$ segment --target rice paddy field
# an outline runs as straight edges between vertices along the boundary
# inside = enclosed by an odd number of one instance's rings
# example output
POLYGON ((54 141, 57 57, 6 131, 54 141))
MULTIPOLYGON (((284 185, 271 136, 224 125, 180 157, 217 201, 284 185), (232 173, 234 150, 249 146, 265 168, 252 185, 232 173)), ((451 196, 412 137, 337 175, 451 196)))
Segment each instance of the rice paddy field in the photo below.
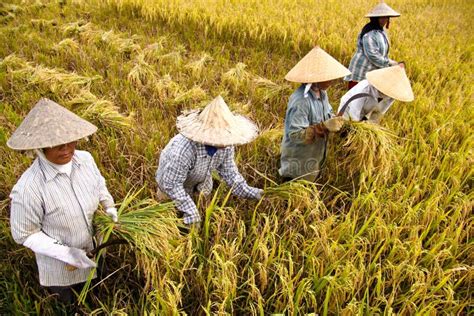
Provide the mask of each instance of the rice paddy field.
MULTIPOLYGON (((347 66, 355 49, 356 36, 367 20, 362 17, 378 1, 358 0, 227 0, 3 0, 0 4, 0 282, 0 315, 61 315, 61 309, 39 284, 33 252, 13 242, 9 225, 9 191, 34 158, 31 154, 15 152, 5 146, 8 138, 40 97, 49 97, 97 125, 100 131, 77 146, 92 153, 120 210, 119 225, 115 225, 100 210, 96 218, 97 233, 105 240, 121 237, 132 242, 128 245, 115 245, 100 253, 102 282, 88 284, 79 297, 83 313, 93 315, 466 315, 473 314, 474 255, 473 238, 473 134, 474 6, 471 0, 392 0, 387 3, 403 15, 390 24, 391 58, 405 61, 416 99, 410 103, 395 102, 379 126, 365 123, 347 123, 342 134, 331 135, 324 175, 315 183, 299 181, 279 185, 277 174, 284 116, 289 95, 297 87, 282 78, 316 44, 347 66), (176 133, 175 118, 184 110, 204 106, 220 93, 233 110, 249 117, 258 124, 262 132, 254 142, 236 149, 238 167, 250 184, 267 190, 263 201, 240 200, 230 195, 227 187, 218 181, 211 197, 197 200, 204 221, 201 230, 182 236, 172 205, 156 203, 154 175, 160 151, 176 133)), ((334 110, 346 87, 341 80, 328 90, 334 110)))

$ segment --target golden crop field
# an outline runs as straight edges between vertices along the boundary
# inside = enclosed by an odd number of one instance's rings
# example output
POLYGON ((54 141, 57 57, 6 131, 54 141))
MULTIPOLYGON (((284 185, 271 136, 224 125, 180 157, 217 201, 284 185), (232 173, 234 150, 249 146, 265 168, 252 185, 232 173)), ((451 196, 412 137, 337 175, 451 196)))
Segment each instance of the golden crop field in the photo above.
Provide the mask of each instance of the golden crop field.
MULTIPOLYGON (((39 285, 34 253, 13 241, 9 224, 9 195, 14 184, 31 163, 34 155, 11 151, 5 142, 40 97, 47 97, 63 105, 100 127, 98 132, 78 145, 92 153, 121 211, 122 227, 115 227, 101 211, 96 219, 98 234, 108 237, 113 233, 136 241, 133 247, 125 245, 111 247, 103 257, 103 281, 81 292, 82 312, 93 315, 211 315, 218 314, 247 315, 467 315, 472 313, 474 276, 473 217, 474 110, 473 105, 474 6, 471 0, 392 0, 387 3, 403 15, 390 24, 391 58, 405 61, 416 99, 410 103, 395 102, 379 125, 348 123, 348 137, 331 135, 324 175, 317 183, 295 182, 276 184, 280 144, 287 101, 295 86, 284 80, 284 75, 316 44, 347 66, 355 49, 357 35, 367 20, 362 17, 378 1, 360 0, 191 0, 3 0, 0 4, 0 192, 0 272, 0 315, 61 314, 53 298, 39 285), (251 185, 266 189, 266 198, 258 202, 233 198, 224 183, 216 187, 210 199, 197 201, 204 220, 202 231, 180 236, 171 205, 154 202, 156 187, 154 176, 160 151, 176 133, 176 118, 183 110, 202 107, 220 93, 232 109, 256 121, 262 132, 254 142, 237 148, 236 157, 239 169, 251 185), (143 220, 152 211, 153 220, 143 220)), ((328 90, 332 106, 336 109, 346 88, 342 81, 328 90)))

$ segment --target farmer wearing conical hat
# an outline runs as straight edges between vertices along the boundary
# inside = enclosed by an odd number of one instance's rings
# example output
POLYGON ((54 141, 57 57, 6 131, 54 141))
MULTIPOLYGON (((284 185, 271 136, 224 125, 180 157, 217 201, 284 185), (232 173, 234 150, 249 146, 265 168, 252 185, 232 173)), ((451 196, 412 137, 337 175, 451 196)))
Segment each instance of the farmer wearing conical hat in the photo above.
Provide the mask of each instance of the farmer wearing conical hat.
POLYGON ((207 195, 211 192, 213 184, 211 172, 215 170, 231 189, 234 195, 245 198, 261 199, 263 190, 249 186, 239 172, 234 160, 234 146, 251 142, 258 134, 258 128, 248 119, 239 115, 233 115, 220 95, 202 110, 193 111, 177 118, 177 127, 180 133, 171 139, 161 153, 159 160, 159 164, 156 174, 159 198, 170 198, 175 202, 178 210, 182 213, 184 223, 189 225, 201 221, 201 216, 192 198, 193 194, 199 192, 207 195))
POLYGON ((351 60, 349 67, 351 74, 343 79, 348 82, 348 88, 350 89, 360 81, 366 79, 366 73, 369 71, 395 65, 399 63, 388 58, 389 46, 390 46, 388 36, 384 28, 389 29, 390 17, 399 17, 401 14, 389 7, 383 0, 366 15, 371 21, 364 26, 357 39, 357 50, 351 60))
POLYGON ((96 265, 94 261, 87 257, 86 252, 93 249, 92 228, 92 218, 100 203, 116 222, 117 214, 113 199, 107 189, 105 182, 91 154, 85 151, 75 150, 77 140, 89 136, 97 130, 95 126, 49 99, 41 99, 28 114, 7 142, 8 147, 17 150, 35 150, 37 157, 30 167, 26 170, 13 188, 11 194, 11 231, 15 241, 29 248, 35 253, 39 274, 40 284, 59 296, 58 299, 64 304, 73 304, 75 296, 72 290, 80 291, 91 271, 96 265))
POLYGON ((281 166, 278 172, 284 180, 303 178, 310 181, 316 180, 326 156, 326 146, 329 132, 337 132, 343 125, 343 117, 335 117, 328 99, 326 89, 332 84, 335 79, 340 78, 350 73, 350 71, 319 47, 315 47, 286 75, 285 80, 301 83, 300 87, 291 95, 286 113, 284 134, 281 146, 281 166))
POLYGON ((402 64, 395 66, 374 70, 367 73, 367 79, 360 82, 346 93, 341 100, 338 112, 348 119, 355 121, 367 120, 378 123, 382 117, 393 103, 396 100, 407 102, 413 101, 414 97, 412 89, 404 68, 402 64))

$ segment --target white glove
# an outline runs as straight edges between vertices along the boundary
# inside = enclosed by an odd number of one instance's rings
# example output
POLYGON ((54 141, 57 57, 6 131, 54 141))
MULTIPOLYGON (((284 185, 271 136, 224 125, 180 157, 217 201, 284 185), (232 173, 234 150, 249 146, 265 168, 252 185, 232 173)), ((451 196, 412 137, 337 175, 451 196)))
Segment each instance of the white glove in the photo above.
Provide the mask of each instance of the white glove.
POLYGON ((118 217, 117 210, 115 207, 110 207, 106 209, 106 214, 114 221, 112 222, 116 222, 118 221, 118 217))
POLYGON ((331 132, 336 132, 340 130, 344 123, 344 118, 340 116, 338 116, 329 119, 323 122, 323 125, 331 132))
POLYGON ((23 245, 29 248, 36 253, 50 257, 64 262, 75 267, 83 269, 96 267, 96 263, 87 256, 84 250, 63 245, 59 242, 40 231, 29 236, 25 241, 23 245))
POLYGON ((255 194, 255 199, 259 200, 262 199, 264 192, 264 190, 260 189, 258 189, 258 191, 256 195, 255 194))
POLYGON ((394 66, 399 64, 397 61, 389 59, 389 66, 394 66))

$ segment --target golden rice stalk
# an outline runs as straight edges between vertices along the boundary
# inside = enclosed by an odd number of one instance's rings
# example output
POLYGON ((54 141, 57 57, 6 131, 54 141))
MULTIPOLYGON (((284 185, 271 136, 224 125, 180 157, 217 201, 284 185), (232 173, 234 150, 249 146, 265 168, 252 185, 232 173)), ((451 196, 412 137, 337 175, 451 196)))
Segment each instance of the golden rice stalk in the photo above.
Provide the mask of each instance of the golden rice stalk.
POLYGON ((237 86, 243 83, 245 83, 249 80, 251 76, 250 73, 245 70, 246 66, 247 67, 244 63, 238 62, 234 68, 232 68, 223 75, 223 80, 224 82, 232 84, 233 86, 237 86))
POLYGON ((135 43, 138 37, 134 35, 130 38, 126 38, 121 34, 117 34, 112 30, 101 33, 100 40, 110 46, 114 50, 120 53, 130 53, 138 51, 141 49, 139 45, 135 43))
POLYGON ((72 93, 76 91, 81 88, 89 89, 91 84, 93 81, 101 79, 101 76, 97 75, 93 77, 82 76, 75 73, 66 73, 54 68, 48 68, 41 65, 32 68, 31 76, 28 81, 33 84, 40 84, 48 86, 50 90, 54 93, 58 92, 65 93, 72 93))
POLYGON ((17 5, 8 3, 2 3, 4 2, 0 3, 0 16, 5 16, 9 14, 12 14, 20 12, 24 10, 22 7, 17 5))
POLYGON ((20 57, 19 57, 14 53, 7 56, 2 60, 1 59, 0 64, 1 66, 6 68, 7 72, 11 72, 15 70, 31 67, 31 63, 29 63, 24 59, 20 57))
POLYGON ((145 47, 143 50, 144 58, 147 62, 153 62, 157 61, 164 48, 164 44, 167 40, 166 36, 162 36, 158 38, 158 41, 145 47))
POLYGON ((205 53, 203 53, 199 59, 189 63, 189 64, 186 65, 186 68, 190 69, 193 73, 194 74, 196 75, 200 73, 207 63, 211 62, 213 59, 209 54, 205 53))
POLYGON ((161 78, 161 79, 157 81, 154 87, 154 89, 158 95, 158 97, 162 100, 171 98, 174 99, 178 94, 180 90, 180 86, 177 82, 173 81, 170 75, 166 75, 161 78))
POLYGON ((342 131, 335 136, 335 155, 337 162, 337 167, 342 169, 347 175, 353 178, 359 175, 383 179, 387 179, 393 171, 397 163, 397 152, 399 152, 399 146, 397 143, 396 136, 389 130, 377 124, 366 122, 347 122, 342 131))
POLYGON ((140 88, 144 86, 148 83, 155 82, 155 69, 149 64, 145 60, 145 55, 141 52, 136 58, 134 62, 134 66, 129 73, 127 77, 128 79, 135 87, 140 88))
POLYGON ((129 128, 133 127, 133 112, 126 116, 120 113, 117 106, 114 105, 111 101, 99 98, 87 90, 82 90, 79 95, 66 102, 66 105, 73 107, 78 107, 80 113, 82 117, 92 122, 101 126, 119 129, 129 128))
POLYGON ((76 92, 81 89, 89 89, 92 82, 102 78, 98 75, 92 77, 82 76, 75 73, 69 73, 53 68, 48 68, 41 65, 35 66, 21 58, 14 55, 9 55, 2 61, 2 65, 6 67, 8 72, 12 75, 33 85, 41 85, 47 87, 51 92, 55 93, 68 94, 76 92))
POLYGON ((189 90, 182 93, 175 97, 173 101, 176 103, 182 103, 190 101, 200 101, 206 98, 207 94, 206 93, 202 88, 198 86, 195 86, 189 90))
MULTIPOLYGON (((140 265, 139 269, 146 275, 148 289, 150 285, 159 290, 164 290, 162 282, 165 275, 179 277, 181 264, 185 259, 185 244, 178 228, 173 203, 158 203, 151 199, 138 199, 141 190, 134 192, 129 192, 118 208, 118 223, 113 222, 110 217, 101 212, 96 213, 94 219, 96 231, 103 243, 107 242, 110 238, 125 240, 135 254, 140 265)), ((94 273, 92 272, 89 279, 79 297, 79 301, 83 302, 89 290, 91 280, 94 273)), ((97 255, 97 259, 103 254, 102 249, 97 255)))
POLYGON ((163 275, 168 273, 170 277, 177 277, 181 274, 180 267, 184 261, 185 249, 184 241, 180 234, 177 224, 178 220, 175 215, 174 203, 158 203, 151 199, 138 200, 137 197, 140 191, 132 193, 128 193, 118 210, 118 223, 114 223, 109 217, 102 213, 97 214, 94 219, 99 235, 103 236, 114 235, 116 238, 126 240, 131 248, 135 253, 141 268, 147 277, 149 284, 156 288, 161 284, 163 275))
POLYGON ((34 28, 35 27, 41 29, 52 26, 57 26, 58 24, 58 22, 54 19, 47 20, 43 19, 31 19, 30 22, 34 28))
POLYGON ((93 28, 93 26, 91 22, 87 23, 87 22, 83 20, 79 20, 79 21, 68 23, 63 25, 61 28, 63 35, 68 36, 77 35, 85 31, 93 28))
POLYGON ((172 64, 172 65, 177 66, 181 64, 183 58, 182 54, 183 55, 186 51, 184 47, 185 46, 179 45, 175 50, 169 53, 158 56, 157 58, 160 62, 172 64))
POLYGON ((79 45, 76 40, 75 40, 71 38, 67 38, 59 42, 53 46, 53 50, 57 51, 58 52, 65 52, 76 51, 79 49, 79 45))
POLYGON ((320 200, 317 187, 315 183, 310 181, 302 180, 293 180, 281 184, 267 187, 264 189, 264 193, 267 197, 272 198, 277 198, 288 201, 288 202, 293 204, 296 207, 307 207, 311 206, 314 202, 320 200))
POLYGON ((262 97, 264 101, 266 101, 274 97, 288 94, 287 92, 289 91, 291 87, 287 84, 279 85, 268 79, 260 77, 256 77, 253 81, 256 86, 258 91, 262 92, 262 97))

